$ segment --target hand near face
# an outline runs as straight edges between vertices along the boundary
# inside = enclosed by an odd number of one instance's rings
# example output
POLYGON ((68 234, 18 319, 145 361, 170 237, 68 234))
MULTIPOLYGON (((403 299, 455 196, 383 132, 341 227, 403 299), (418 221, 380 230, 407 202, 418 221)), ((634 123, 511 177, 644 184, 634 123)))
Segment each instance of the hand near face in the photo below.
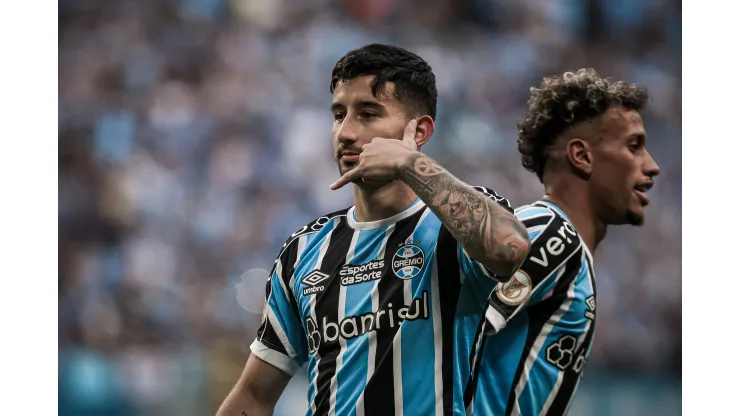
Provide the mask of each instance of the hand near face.
POLYGON ((417 121, 413 118, 405 127, 402 141, 379 137, 375 137, 370 143, 363 145, 358 164, 355 168, 347 172, 329 187, 333 190, 337 190, 349 183, 360 180, 366 183, 386 183, 400 178, 399 169, 418 148, 415 141, 417 121))

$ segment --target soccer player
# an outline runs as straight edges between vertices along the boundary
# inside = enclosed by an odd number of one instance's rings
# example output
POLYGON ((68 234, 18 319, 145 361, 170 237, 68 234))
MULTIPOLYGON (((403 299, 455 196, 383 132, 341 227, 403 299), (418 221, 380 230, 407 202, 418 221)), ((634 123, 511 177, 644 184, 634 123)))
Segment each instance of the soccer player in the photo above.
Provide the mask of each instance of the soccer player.
POLYGON ((428 64, 416 55, 397 47, 374 44, 347 53, 334 67, 331 80, 334 151, 341 177, 330 187, 334 190, 353 182, 354 206, 324 216, 302 227, 287 239, 275 263, 266 287, 266 305, 262 322, 242 376, 219 410, 218 415, 269 415, 290 378, 304 363, 308 362, 308 415, 443 415, 464 414, 463 392, 470 375, 470 357, 480 333, 489 295, 498 281, 508 281, 526 257, 530 243, 524 226, 515 219, 507 201, 489 189, 468 186, 418 150, 433 135, 437 93, 434 76, 428 64))
POLYGON ((621 81, 617 82, 602 78, 591 68, 544 79, 539 88, 532 88, 526 115, 520 122, 518 144, 523 166, 536 174, 545 187, 544 199, 516 209, 516 216, 527 228, 532 244, 528 257, 509 282, 497 286, 491 295, 482 345, 483 357, 474 366, 472 381, 479 370, 477 392, 473 381, 468 387, 467 396, 475 395, 473 414, 478 415, 562 415, 567 412, 579 382, 593 342, 596 313, 596 295, 592 254, 605 236, 609 225, 642 225, 648 201, 646 193, 660 169, 646 148, 647 137, 639 111, 646 105, 647 90, 621 81))

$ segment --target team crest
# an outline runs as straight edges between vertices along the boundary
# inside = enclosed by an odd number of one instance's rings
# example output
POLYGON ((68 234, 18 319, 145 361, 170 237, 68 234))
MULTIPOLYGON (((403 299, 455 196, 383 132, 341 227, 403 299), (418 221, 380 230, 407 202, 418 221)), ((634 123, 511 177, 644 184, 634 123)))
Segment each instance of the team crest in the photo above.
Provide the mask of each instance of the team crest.
POLYGON ((532 283, 531 279, 526 272, 519 269, 507 283, 499 283, 496 292, 499 299, 506 304, 513 306, 517 306, 520 305, 528 300, 532 291, 532 283))
POLYGON ((421 248, 413 244, 406 244, 395 251, 392 262, 392 270, 396 277, 406 280, 412 279, 419 275, 423 268, 425 260, 424 252, 421 248))

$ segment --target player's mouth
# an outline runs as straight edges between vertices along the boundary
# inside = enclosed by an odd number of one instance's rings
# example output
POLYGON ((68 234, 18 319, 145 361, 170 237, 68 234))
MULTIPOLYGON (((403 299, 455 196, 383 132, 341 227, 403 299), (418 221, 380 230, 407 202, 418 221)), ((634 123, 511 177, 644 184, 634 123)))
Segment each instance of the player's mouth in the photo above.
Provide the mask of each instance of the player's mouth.
POLYGON ((346 163, 357 163, 359 160, 359 153, 354 152, 350 151, 343 151, 341 154, 341 160, 346 163))
POLYGON ((653 187, 653 181, 646 181, 642 182, 634 187, 634 191, 643 206, 647 206, 650 201, 646 194, 647 191, 653 187))

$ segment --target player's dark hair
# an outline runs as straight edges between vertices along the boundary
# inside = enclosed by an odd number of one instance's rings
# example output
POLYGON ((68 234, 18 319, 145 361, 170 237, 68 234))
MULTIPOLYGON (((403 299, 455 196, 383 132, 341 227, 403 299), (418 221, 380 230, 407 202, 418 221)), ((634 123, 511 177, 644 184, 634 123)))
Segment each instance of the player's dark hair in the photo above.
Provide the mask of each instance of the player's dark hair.
POLYGON ((648 93, 646 89, 623 81, 612 81, 602 77, 593 69, 587 68, 572 72, 567 72, 560 76, 545 77, 539 88, 534 87, 530 88, 530 95, 525 116, 518 124, 518 148, 521 155, 522 165, 528 170, 537 174, 541 182, 549 151, 559 135, 569 128, 594 118, 604 113, 612 106, 619 105, 631 110, 641 110, 648 101, 648 93))
POLYGON ((377 97, 377 93, 383 88, 386 82, 394 82, 396 86, 396 98, 414 112, 418 114, 428 115, 436 119, 437 93, 435 77, 429 64, 417 55, 402 48, 394 46, 379 44, 371 44, 349 52, 337 62, 332 71, 330 91, 333 94, 338 82, 350 80, 359 76, 370 75, 375 77, 371 84, 372 95, 377 97))

